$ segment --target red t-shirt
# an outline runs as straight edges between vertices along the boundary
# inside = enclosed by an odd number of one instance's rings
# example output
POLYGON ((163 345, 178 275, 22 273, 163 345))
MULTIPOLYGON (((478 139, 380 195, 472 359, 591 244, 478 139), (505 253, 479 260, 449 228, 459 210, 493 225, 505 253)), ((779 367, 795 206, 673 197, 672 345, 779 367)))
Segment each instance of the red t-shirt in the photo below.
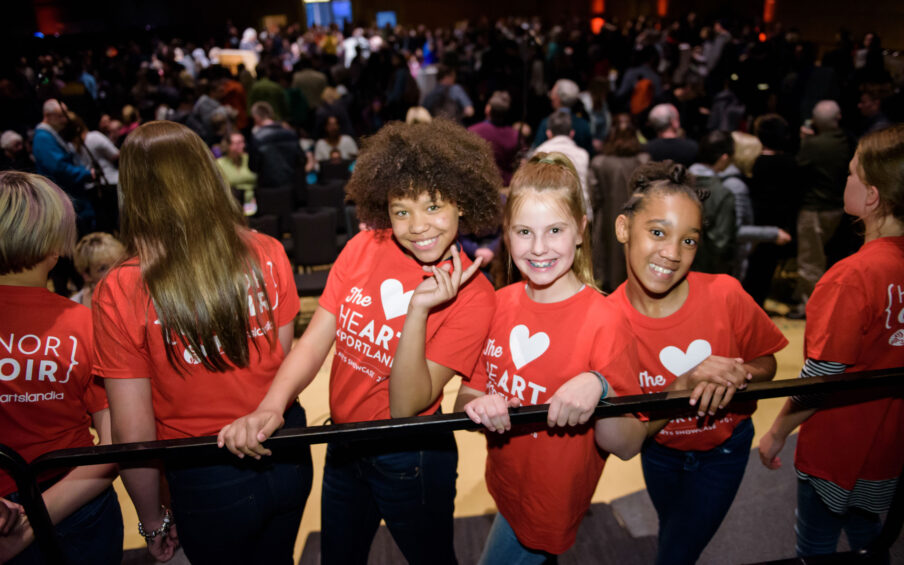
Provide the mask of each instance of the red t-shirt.
MULTIPOLYGON (((523 405, 545 404, 564 383, 582 372, 596 370, 605 376, 619 396, 642 394, 633 377, 637 369, 636 347, 625 317, 602 295, 588 286, 565 301, 554 303, 536 303, 527 296, 524 283, 516 283, 497 291, 497 312, 478 364, 468 386, 488 393, 520 398, 523 405)), ((488 433, 487 486, 499 509, 523 545, 555 554, 562 553, 573 545, 579 525, 589 506, 604 465, 605 455, 596 447, 592 422, 571 432, 544 427, 499 436, 488 433)))
MULTIPOLYGON (((17 451, 28 462, 52 450, 92 446, 94 442, 89 429, 91 422, 89 414, 103 410, 108 405, 102 385, 92 374, 94 350, 91 329, 91 312, 85 307, 39 287, 1 286, 0 292, 0 366, 0 441, 17 451)), ((14 481, 6 472, 0 470, 0 497, 17 490, 14 481)), ((55 470, 38 477, 43 481, 66 471, 55 470)))
POLYGON ((181 374, 168 362, 162 331, 154 307, 143 282, 137 258, 130 259, 109 273, 97 287, 92 300, 94 315, 94 333, 97 345, 97 375, 106 378, 151 378, 158 440, 213 435, 224 425, 256 409, 269 387, 285 355, 277 339, 278 328, 292 322, 300 307, 292 269, 281 244, 273 238, 254 232, 248 232, 251 252, 257 258, 264 280, 265 296, 255 288, 249 288, 249 307, 253 337, 249 341, 249 366, 220 373, 206 370, 197 358, 171 335, 180 364, 181 374), (275 328, 267 320, 262 327, 256 323, 256 314, 266 321, 265 300, 272 306, 275 328), (272 350, 267 340, 271 338, 277 341, 272 350))
MULTIPOLYGON (((868 242, 855 254, 837 263, 819 281, 807 305, 807 320, 805 338, 805 356, 810 359, 843 363, 853 372, 904 366, 904 237, 885 237, 868 242)), ((857 479, 884 480, 899 477, 904 466, 904 399, 896 397, 877 399, 857 404, 819 410, 801 426, 794 465, 806 474, 829 480, 845 489, 852 490, 857 479)))
MULTIPOLYGON (((393 239, 390 230, 363 231, 350 240, 331 269, 326 288, 318 304, 336 316, 336 353, 331 366, 330 405, 332 420, 337 423, 390 419, 388 379, 413 289, 429 275, 416 260, 403 252, 393 239)), ((487 279, 478 273, 463 286, 454 300, 431 311, 427 323, 425 355, 427 359, 467 376, 472 372, 488 329, 495 305, 493 289, 487 279)), ((442 395, 420 414, 432 414, 438 409, 442 395)), ((471 261, 461 253, 462 268, 466 269, 471 261)))
MULTIPOLYGON (((647 317, 636 310, 627 298, 625 282, 610 296, 625 313, 638 339, 638 353, 640 361, 639 384, 645 393, 660 392, 680 375, 684 374, 712 355, 750 360, 780 351, 788 342, 768 316, 742 288, 737 280, 729 276, 690 272, 688 276, 689 292, 686 301, 675 313, 663 318, 647 317)), ((735 427, 755 410, 756 402, 731 404, 728 410, 702 418, 691 416, 673 419, 655 437, 656 442, 671 448, 687 451, 704 451, 720 445, 730 437, 735 427)))

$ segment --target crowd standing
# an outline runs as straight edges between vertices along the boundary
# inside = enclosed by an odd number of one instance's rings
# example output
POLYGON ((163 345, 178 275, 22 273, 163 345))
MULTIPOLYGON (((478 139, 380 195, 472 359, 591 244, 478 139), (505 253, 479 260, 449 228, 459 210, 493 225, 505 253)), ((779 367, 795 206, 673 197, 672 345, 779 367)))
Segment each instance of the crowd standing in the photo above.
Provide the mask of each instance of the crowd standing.
MULTIPOLYGON (((750 406, 729 403, 735 391, 776 374, 775 353, 787 343, 764 310, 770 297, 790 304, 789 317, 808 318, 803 377, 904 365, 900 265, 904 264, 904 147, 901 61, 872 33, 856 38, 844 30, 821 52, 795 30, 730 20, 704 21, 692 13, 675 20, 606 21, 597 34, 580 18, 546 27, 539 19, 512 18, 446 28, 276 27, 261 31, 226 26, 222 37, 198 42, 161 38, 43 50, 0 68, 0 173, 2 216, 3 360, 0 414, 26 458, 62 447, 90 445, 89 422, 104 443, 215 435, 240 461, 120 468, 152 555, 167 560, 181 543, 192 562, 289 562, 312 475, 309 452, 276 458, 261 443, 278 428, 306 422, 297 399, 335 346, 330 377, 330 417, 340 423, 437 413, 444 385, 457 374, 464 379, 456 406, 488 429, 487 484, 499 510, 481 561, 541 563, 569 549, 609 452, 625 459, 641 452, 645 481, 660 520, 658 563, 694 563, 718 528, 740 484, 753 436, 750 406), (341 179, 363 231, 348 240, 332 267, 315 316, 294 348, 291 340, 299 299, 284 242, 249 229, 269 192, 292 186, 295 204, 305 204, 306 186, 341 179), (589 423, 591 409, 608 395, 689 389, 696 414, 669 421, 635 415, 589 423), (509 407, 550 403, 548 429, 523 433, 509 428, 509 407), (45 444, 13 424, 29 396, 50 416, 45 444), (224 48, 251 51, 258 65, 226 66, 224 48), (552 473, 576 487, 558 495, 545 489, 552 473), (205 541, 226 531, 231 538, 214 553, 205 541), (45 409, 47 393, 66 408, 45 409), (567 340, 579 326, 584 343, 567 340)), ((874 539, 902 468, 904 407, 899 397, 854 404, 791 398, 759 447, 764 464, 774 468, 785 437, 798 426, 798 554, 832 553, 842 528, 857 548, 874 539), (840 442, 852 453, 842 465, 827 455, 840 442)), ((457 449, 452 435, 329 445, 322 500, 324 563, 364 562, 381 518, 410 562, 455 561, 452 535, 457 449)), ((45 499, 73 559, 121 551, 121 517, 109 483, 117 469, 101 466, 41 478, 45 499), (120 524, 101 532, 73 522, 97 518, 120 524)), ((0 558, 28 564, 32 534, 10 480, 0 490, 0 558)))

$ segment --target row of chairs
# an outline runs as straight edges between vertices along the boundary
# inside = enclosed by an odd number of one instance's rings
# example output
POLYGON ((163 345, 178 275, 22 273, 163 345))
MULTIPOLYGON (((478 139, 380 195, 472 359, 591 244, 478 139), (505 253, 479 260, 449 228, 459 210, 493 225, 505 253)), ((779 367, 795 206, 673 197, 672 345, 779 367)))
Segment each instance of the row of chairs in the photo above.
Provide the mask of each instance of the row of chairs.
POLYGON ((255 193, 258 209, 257 214, 248 219, 250 227, 275 238, 282 242, 290 259, 297 270, 295 278, 299 296, 319 296, 325 287, 328 270, 314 268, 333 264, 345 243, 359 230, 354 206, 344 202, 344 183, 340 181, 326 184, 316 184, 299 187, 258 188, 255 193))

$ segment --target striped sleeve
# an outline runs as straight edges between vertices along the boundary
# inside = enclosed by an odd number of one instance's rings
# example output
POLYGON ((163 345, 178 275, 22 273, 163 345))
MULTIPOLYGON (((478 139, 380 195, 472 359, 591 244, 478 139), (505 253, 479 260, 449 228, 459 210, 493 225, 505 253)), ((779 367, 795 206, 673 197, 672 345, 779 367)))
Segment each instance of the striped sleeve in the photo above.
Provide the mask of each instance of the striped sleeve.
MULTIPOLYGON (((827 361, 820 361, 807 358, 798 378, 808 378, 812 377, 834 375, 843 373, 849 365, 843 363, 827 361)), ((802 409, 818 408, 826 398, 826 394, 821 394, 796 395, 791 398, 802 409)))

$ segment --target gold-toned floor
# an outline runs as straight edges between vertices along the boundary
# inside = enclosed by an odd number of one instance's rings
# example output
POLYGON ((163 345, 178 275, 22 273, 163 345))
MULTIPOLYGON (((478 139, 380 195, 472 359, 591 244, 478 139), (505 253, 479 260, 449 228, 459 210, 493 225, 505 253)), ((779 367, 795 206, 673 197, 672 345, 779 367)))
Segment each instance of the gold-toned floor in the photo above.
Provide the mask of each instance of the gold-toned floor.
MULTIPOLYGON (((459 451, 459 465, 455 516, 471 516, 495 512, 495 506, 483 481, 486 452, 484 437, 477 432, 455 432, 459 451)), ((601 480, 593 497, 593 502, 607 502, 645 488, 638 456, 626 462, 611 457, 607 463, 601 480)), ((777 379, 794 378, 799 372, 803 359, 804 322, 775 317, 775 322, 789 341, 789 345, 777 355, 778 365, 777 379)), ((322 472, 325 455, 325 444, 311 446, 314 463, 314 482, 296 542, 296 559, 300 557, 307 534, 320 529, 320 502, 322 472)), ((328 416, 328 388, 330 356, 311 385, 300 397, 307 414, 309 425, 322 425, 328 416)), ((125 525, 125 548, 130 549, 145 546, 137 532, 137 520, 134 509, 121 483, 118 479, 116 485, 122 506, 125 525)), ((754 445, 758 443, 761 432, 766 431, 785 400, 779 398, 760 401, 753 419, 757 432, 754 445)), ((460 381, 454 380, 446 386, 442 410, 450 413, 460 381)), ((302 318, 310 316, 316 306, 316 299, 302 299, 302 318)), ((780 312, 788 310, 786 306, 776 303, 767 303, 767 310, 780 312)))

